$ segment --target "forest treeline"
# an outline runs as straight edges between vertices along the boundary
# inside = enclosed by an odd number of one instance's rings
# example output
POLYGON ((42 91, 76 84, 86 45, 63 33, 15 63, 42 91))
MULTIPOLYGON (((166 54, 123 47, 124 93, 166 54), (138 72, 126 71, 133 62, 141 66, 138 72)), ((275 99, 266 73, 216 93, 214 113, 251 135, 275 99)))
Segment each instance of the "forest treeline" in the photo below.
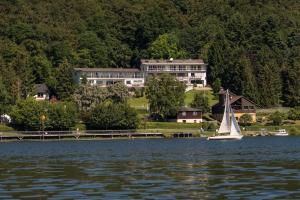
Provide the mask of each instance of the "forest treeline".
POLYGON ((209 64, 208 72, 209 82, 212 86, 222 85, 236 93, 244 95, 263 107, 282 105, 291 107, 300 105, 300 2, 295 0, 145 0, 12 0, 0 0, 0 110, 9 105, 15 104, 18 99, 25 98, 31 93, 35 83, 46 83, 52 93, 61 99, 66 99, 72 95, 74 88, 72 81, 72 67, 138 67, 141 58, 201 58, 209 64))

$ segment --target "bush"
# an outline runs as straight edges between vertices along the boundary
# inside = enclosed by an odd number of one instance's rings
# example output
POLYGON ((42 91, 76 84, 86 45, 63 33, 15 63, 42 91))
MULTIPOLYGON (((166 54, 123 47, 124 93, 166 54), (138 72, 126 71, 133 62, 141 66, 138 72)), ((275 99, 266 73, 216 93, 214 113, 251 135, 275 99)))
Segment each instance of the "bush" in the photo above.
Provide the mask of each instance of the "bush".
POLYGON ((239 122, 240 124, 244 126, 248 126, 251 125, 252 121, 253 123, 251 115, 247 114, 244 114, 240 117, 239 122))
POLYGON ((298 107, 291 109, 288 113, 288 119, 293 120, 300 120, 300 107, 298 107))
POLYGON ((144 95, 144 88, 135 88, 134 93, 135 98, 143 97, 144 95))
POLYGON ((200 109, 202 113, 206 113, 210 111, 210 108, 208 102, 208 97, 203 93, 195 93, 193 103, 192 101, 191 107, 195 108, 200 109))
POLYGON ((74 126, 76 121, 76 115, 77 111, 74 105, 70 103, 52 103, 44 101, 37 101, 33 99, 29 98, 29 99, 19 101, 12 109, 10 115, 12 118, 12 124, 21 129, 38 131, 36 130, 67 130, 74 126))
POLYGON ((291 127, 293 128, 290 128, 289 133, 291 135, 298 135, 299 134, 299 130, 295 127, 291 127))
POLYGON ((215 131, 217 128, 218 127, 216 123, 210 122, 203 122, 202 125, 202 129, 203 127, 204 131, 215 131))
POLYGON ((89 129, 110 130, 130 129, 134 129, 138 127, 139 121, 139 119, 136 111, 132 108, 126 103, 119 103, 105 102, 100 104, 94 109, 93 109, 90 115, 88 122, 86 122, 89 129))
POLYGON ((47 116, 45 122, 45 129, 48 130, 68 130, 76 124, 76 116, 77 112, 75 106, 71 103, 55 103, 51 104, 48 104, 48 109, 46 113, 47 116))
POLYGON ((279 112, 280 111, 277 111, 273 113, 269 116, 269 120, 271 120, 273 125, 281 125, 284 118, 284 114, 279 112))

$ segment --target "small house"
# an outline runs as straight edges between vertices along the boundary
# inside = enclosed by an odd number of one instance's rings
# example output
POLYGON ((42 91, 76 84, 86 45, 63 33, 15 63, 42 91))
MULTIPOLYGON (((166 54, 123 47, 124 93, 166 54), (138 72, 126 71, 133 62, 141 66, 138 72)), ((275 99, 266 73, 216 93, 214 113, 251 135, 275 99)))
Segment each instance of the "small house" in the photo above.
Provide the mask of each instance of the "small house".
MULTIPOLYGON (((235 118, 236 118, 237 122, 243 114, 249 114, 252 118, 252 122, 256 122, 256 104, 250 100, 242 96, 237 95, 231 92, 229 92, 230 100, 230 104, 233 110, 235 118)), ((222 88, 221 88, 218 94, 219 94, 219 102, 212 106, 212 112, 213 118, 219 121, 221 121, 223 116, 224 110, 225 99, 225 95, 226 91, 222 88)))
POLYGON ((198 123, 202 122, 202 113, 199 109, 193 108, 184 107, 180 108, 177 114, 177 122, 180 123, 198 123))
POLYGON ((49 92, 48 87, 44 84, 35 84, 34 93, 34 98, 37 100, 49 100, 49 92))

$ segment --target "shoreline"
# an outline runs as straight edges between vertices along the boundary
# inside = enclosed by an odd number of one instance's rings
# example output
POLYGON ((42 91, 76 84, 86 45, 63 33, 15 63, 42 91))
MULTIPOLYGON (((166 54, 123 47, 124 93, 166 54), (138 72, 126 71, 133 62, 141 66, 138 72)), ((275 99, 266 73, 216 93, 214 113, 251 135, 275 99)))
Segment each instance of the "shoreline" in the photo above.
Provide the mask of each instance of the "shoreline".
MULTIPOLYGON (((84 140, 88 141, 91 140, 119 140, 124 139, 128 140, 135 139, 160 139, 164 138, 168 139, 189 138, 205 138, 214 135, 214 133, 210 132, 199 133, 183 132, 170 133, 154 132, 156 133, 150 132, 138 132, 116 133, 93 133, 95 134, 87 133, 63 134, 25 134, 7 135, 3 135, 3 132, 0 132, 0 143, 3 142, 39 141, 68 141, 66 140, 73 141, 84 140)), ((243 137, 256 137, 275 136, 271 133, 262 133, 252 131, 244 132, 243 137)), ((289 136, 294 136, 293 134, 289 136)))

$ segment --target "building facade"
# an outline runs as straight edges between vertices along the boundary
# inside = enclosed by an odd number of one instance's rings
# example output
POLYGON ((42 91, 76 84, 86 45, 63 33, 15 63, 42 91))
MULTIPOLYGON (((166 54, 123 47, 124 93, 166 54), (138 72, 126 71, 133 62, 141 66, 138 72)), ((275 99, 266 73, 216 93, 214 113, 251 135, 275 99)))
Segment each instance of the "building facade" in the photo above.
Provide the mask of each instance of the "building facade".
POLYGON ((177 122, 180 123, 201 123, 202 121, 202 113, 199 109, 183 107, 181 108, 180 108, 177 114, 177 122))
POLYGON ((198 86, 206 86, 206 69, 207 65, 201 59, 197 59, 177 60, 170 59, 168 60, 141 60, 141 64, 140 69, 136 68, 74 68, 74 78, 76 83, 81 83, 84 78, 86 78, 87 82, 92 85, 97 85, 105 87, 115 83, 120 82, 124 83, 127 87, 143 87, 145 83, 147 77, 164 73, 170 74, 176 77, 179 81, 184 82, 187 86, 191 86, 196 84, 198 86))
POLYGON ((144 85, 144 75, 141 71, 141 70, 134 68, 74 68, 75 72, 74 76, 76 84, 77 83, 81 83, 84 78, 86 78, 86 81, 91 85, 96 85, 104 87, 111 85, 115 83, 120 82, 124 83, 127 87, 143 87, 144 85))
POLYGON ((187 85, 207 86, 205 85, 207 84, 206 77, 207 65, 200 59, 183 59, 173 60, 172 58, 168 60, 159 60, 151 59, 147 60, 145 59, 141 60, 141 69, 143 72, 145 77, 152 75, 162 74, 163 73, 167 73, 175 76, 179 81, 183 82, 187 85))
MULTIPOLYGON (((239 120, 241 116, 245 114, 249 114, 252 118, 252 123, 256 122, 256 104, 248 99, 242 96, 239 96, 231 92, 229 92, 230 98, 230 103, 234 113, 235 119, 239 120)), ((216 104, 212 106, 212 112, 213 118, 219 121, 221 121, 223 116, 224 111, 225 95, 226 91, 221 88, 219 92, 219 102, 216 104)))

